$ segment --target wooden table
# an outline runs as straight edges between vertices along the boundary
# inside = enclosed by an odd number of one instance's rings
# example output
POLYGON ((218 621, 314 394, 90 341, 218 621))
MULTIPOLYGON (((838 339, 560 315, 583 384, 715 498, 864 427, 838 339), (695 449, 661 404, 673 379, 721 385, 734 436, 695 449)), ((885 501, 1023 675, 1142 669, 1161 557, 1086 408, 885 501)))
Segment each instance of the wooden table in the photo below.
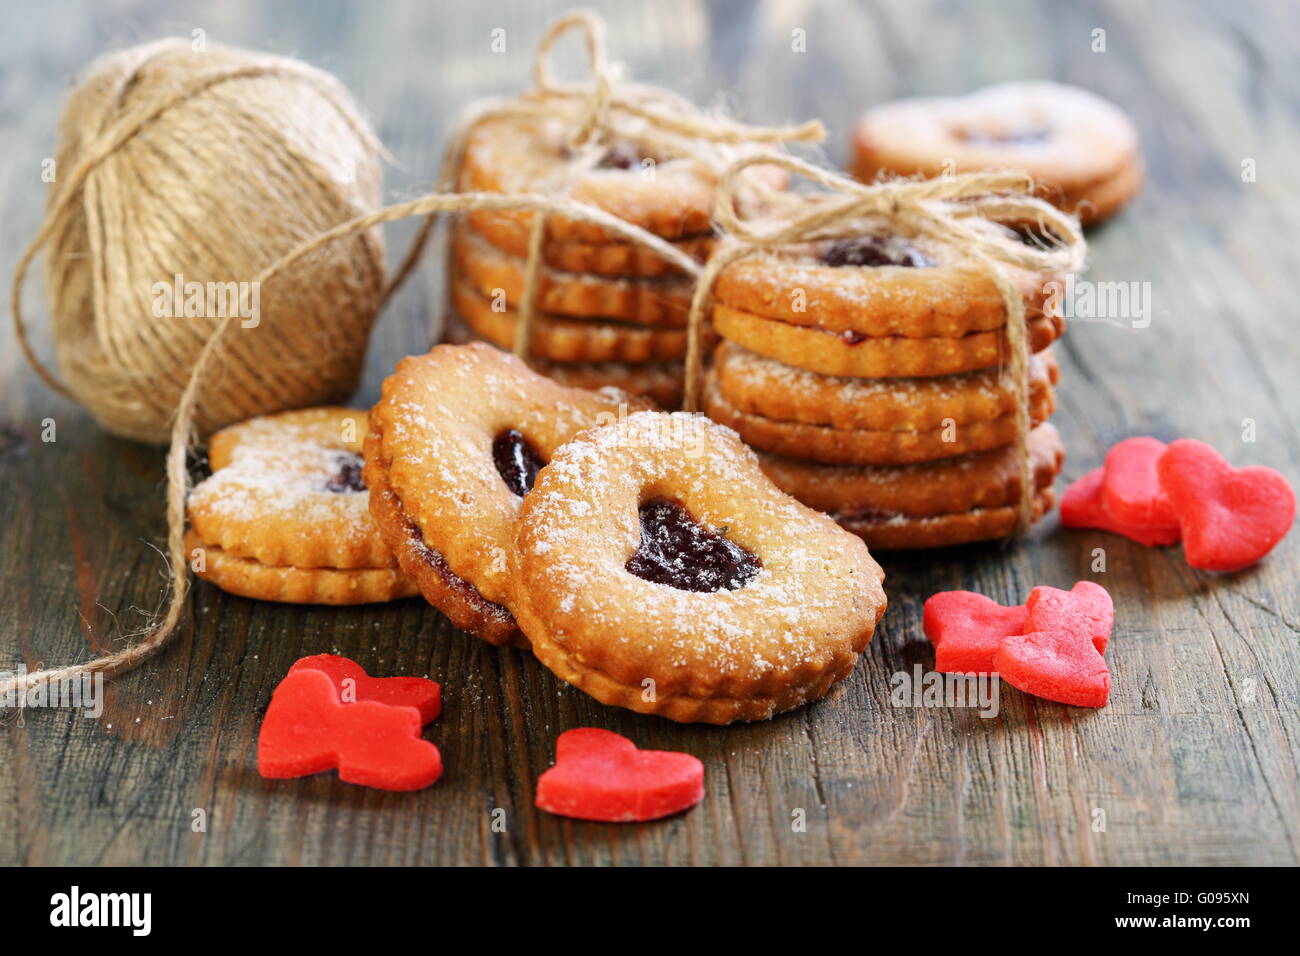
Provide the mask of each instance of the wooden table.
MULTIPOLYGON (((890 610, 858 669, 824 702, 767 723, 723 729, 683 726, 598 705, 516 650, 497 650, 457 632, 421 600, 357 609, 309 609, 236 599, 200 582, 178 639, 159 659, 112 682, 99 721, 58 710, 29 711, 0 725, 0 862, 198 864, 926 863, 989 864, 1295 864, 1300 856, 1300 588, 1300 535, 1294 534, 1259 568, 1221 577, 1189 570, 1177 549, 1149 550, 1101 533, 1061 531, 1052 516, 1024 542, 886 559, 890 610), (996 720, 965 710, 889 706, 889 675, 933 661, 921 630, 921 602, 935 590, 965 587, 1016 602, 1037 582, 1067 587, 1081 577, 1104 583, 1116 600, 1111 703, 1095 713, 1004 692, 996 720), (447 761, 444 778, 424 792, 397 795, 341 784, 331 775, 280 783, 261 779, 254 768, 257 726, 272 689, 296 657, 328 650, 354 657, 376 673, 428 674, 443 683, 447 710, 429 731, 447 761), (706 762, 707 798, 690 813, 657 824, 616 826, 569 822, 532 809, 533 785, 565 728, 609 727, 648 747, 688 750, 706 762), (1107 571, 1092 572, 1093 548, 1105 548, 1107 571), (192 832, 196 808, 205 811, 207 832, 192 832)), ((1076 321, 1058 351, 1064 370, 1057 421, 1069 450, 1068 479, 1097 465, 1107 445, 1129 434, 1202 437, 1239 463, 1267 463, 1300 480, 1300 338, 1294 328, 1300 223, 1300 74, 1293 63, 1300 8, 1291 3, 865 3, 609 4, 611 47, 635 75, 768 124, 820 116, 832 131, 826 155, 841 162, 849 126, 861 107, 899 95, 960 92, 994 80, 1045 76, 1082 84, 1124 105, 1140 125, 1151 178, 1136 204, 1092 237, 1091 278, 1150 283, 1154 319, 1146 329, 1076 321), (794 29, 805 30, 807 53, 791 52, 794 29), (1257 441, 1242 442, 1244 419, 1254 420, 1257 441)), ((387 182, 392 200, 427 189, 454 113, 475 96, 511 92, 526 83, 529 50, 559 5, 514 3, 127 3, 100 13, 92 3, 52 3, 2 17, 0 98, 0 262, 8 271, 38 224, 44 199, 40 160, 52 154, 57 112, 71 74, 103 49, 202 27, 210 39, 297 54, 343 78, 397 159, 387 182), (507 54, 488 51, 493 27, 507 30, 507 54)), ((161 450, 112 438, 41 385, 1 331, 0 668, 82 660, 123 640, 161 603, 163 526, 161 450), (57 422, 57 442, 41 442, 44 418, 57 422)), ((358 402, 368 405, 397 358, 425 347, 443 276, 434 256, 378 324, 358 402)), ((393 251, 412 233, 408 223, 389 231, 393 251)))

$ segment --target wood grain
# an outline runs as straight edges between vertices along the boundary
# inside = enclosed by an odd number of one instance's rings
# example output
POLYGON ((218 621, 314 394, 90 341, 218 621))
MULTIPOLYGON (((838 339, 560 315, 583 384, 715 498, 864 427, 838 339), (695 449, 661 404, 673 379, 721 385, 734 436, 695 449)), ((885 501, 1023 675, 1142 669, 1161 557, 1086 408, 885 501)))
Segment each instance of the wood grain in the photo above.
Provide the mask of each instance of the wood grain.
MULTIPOLYGON (((360 609, 305 609, 239 600, 200 583, 180 637, 156 662, 112 682, 101 720, 55 710, 29 711, 0 725, 0 862, 43 864, 826 864, 1294 864, 1300 861, 1300 537, 1294 535, 1257 569, 1222 577, 1190 571, 1176 550, 1147 550, 1101 533, 1061 531, 1052 517, 1016 548, 976 547, 886 560, 891 609, 859 668, 827 701, 771 722, 725 729, 686 727, 605 708, 556 680, 521 651, 494 649, 458 633, 420 600, 360 609), (1111 704, 1095 714, 1005 692, 996 720, 962 710, 890 707, 889 675, 932 660, 919 626, 922 600, 937 589, 970 588, 1010 602, 1041 582, 1064 587, 1083 577, 1104 583, 1117 601, 1111 704), (425 792, 397 795, 348 786, 328 775, 295 781, 262 781, 253 763, 257 727, 272 688, 297 656, 327 650, 349 655, 375 673, 427 674, 442 682, 448 706, 429 732, 447 762, 444 778, 425 792), (707 798, 692 812, 657 824, 619 827, 566 821, 532 809, 534 779, 549 764, 557 733, 583 724, 611 728, 644 746, 691 751, 706 763, 707 798), (195 808, 207 812, 207 832, 190 831, 195 808), (1097 547, 1106 549, 1107 571, 1089 569, 1097 547)), ((1283 2, 1185 3, 705 3, 604 4, 614 52, 634 74, 765 124, 822 116, 832 132, 825 155, 840 162, 849 127, 863 106, 902 94, 953 93, 1001 79, 1047 76, 1085 85, 1125 105, 1141 127, 1150 180, 1135 205, 1092 237, 1092 278, 1150 282, 1155 320, 1145 330, 1076 321, 1058 351, 1064 368, 1057 421, 1068 447, 1067 478, 1094 467, 1108 444, 1129 434, 1202 437, 1240 463, 1266 463, 1300 478, 1300 347, 1294 327, 1300 206, 1300 75, 1293 67, 1300 8, 1283 2), (793 29, 806 30, 807 53, 791 52, 793 29), (1255 420, 1258 441, 1242 442, 1242 419, 1255 420), (1095 28, 1106 30, 1106 53, 1090 51, 1095 28), (1242 182, 1242 160, 1255 160, 1258 181, 1242 182)), ((40 177, 70 75, 102 50, 202 27, 211 39, 300 55, 342 77, 396 158, 386 190, 393 200, 427 189, 454 114, 473 97, 511 91, 526 83, 528 50, 561 3, 210 3, 125 0, 109 6, 49 1, 37 17, 3 2, 0 95, 0 264, 8 272, 40 219, 45 189, 40 177), (489 52, 492 28, 507 30, 507 53, 489 52)), ((0 332, 0 668, 77 660, 129 638, 162 600, 162 452, 109 437, 26 370, 8 327, 0 332), (41 441, 45 419, 56 424, 57 441, 41 441)), ((443 282, 435 255, 379 322, 358 403, 369 403, 397 358, 426 347, 443 282)), ((391 249, 401 249, 415 225, 390 229, 391 249)))

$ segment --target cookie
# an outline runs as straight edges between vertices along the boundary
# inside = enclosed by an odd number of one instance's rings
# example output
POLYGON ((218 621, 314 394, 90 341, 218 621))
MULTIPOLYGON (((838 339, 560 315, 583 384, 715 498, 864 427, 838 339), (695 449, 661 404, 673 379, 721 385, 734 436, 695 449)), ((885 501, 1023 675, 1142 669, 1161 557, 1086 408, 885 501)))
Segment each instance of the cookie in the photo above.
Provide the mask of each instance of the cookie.
MULTIPOLYGON (((658 328, 590 319, 573 319, 539 313, 533 317, 528 351, 530 355, 553 361, 566 362, 644 362, 680 359, 686 352, 687 334, 685 329, 658 328)), ((453 309, 475 333, 502 349, 512 349, 518 317, 514 309, 494 310, 491 303, 464 280, 456 279, 451 282, 451 300, 453 309)))
POLYGON ((630 394, 645 397, 664 409, 674 409, 680 406, 684 389, 684 363, 680 361, 637 363, 607 362, 586 362, 564 363, 529 358, 528 363, 536 370, 559 383, 571 387, 595 390, 605 388, 617 388, 630 394))
MULTIPOLYGON (((881 551, 940 548, 1008 537, 1016 532, 1018 521, 1018 508, 1012 505, 998 507, 976 508, 968 511, 920 517, 901 515, 881 516, 868 509, 840 512, 832 516, 841 526, 859 536, 873 549, 881 551)), ((1036 523, 1053 507, 1055 499, 1051 487, 1036 492, 1030 523, 1036 523)))
POLYGON ((364 476, 367 483, 381 492, 371 497, 371 512, 382 536, 423 595, 461 627, 497 645, 519 639, 508 615, 510 536, 521 499, 555 449, 581 430, 615 419, 637 405, 630 397, 565 388, 534 372, 517 359, 484 343, 436 346, 426 355, 404 358, 383 384, 381 399, 371 411, 364 476))
MULTIPOLYGON (((810 507, 829 513, 852 511, 870 512, 880 519, 902 515, 910 517, 929 517, 956 512, 1016 505, 1020 492, 1020 460, 1016 448, 1010 445, 983 452, 930 462, 896 466, 859 466, 829 465, 764 453, 759 456, 764 471, 776 485, 810 507)), ((1064 449, 1055 428, 1046 422, 1030 432, 1030 452, 1037 490, 1050 486, 1063 465, 1064 449)))
MULTIPOLYGON (((677 267, 645 247, 624 241, 590 242, 579 240, 563 240, 546 237, 541 246, 542 262, 550 268, 566 272, 609 277, 658 278, 684 275, 677 267)), ((528 256, 529 230, 520 222, 489 213, 477 212, 469 214, 467 221, 472 229, 503 253, 522 259, 528 256)), ((702 263, 708 258, 716 242, 712 234, 689 236, 673 241, 675 246, 686 255, 702 263)))
POLYGON ((224 429, 212 436, 208 457, 214 473, 191 490, 188 500, 189 532, 186 539, 196 573, 226 590, 249 597, 299 603, 347 604, 389 600, 417 593, 404 577, 369 516, 369 492, 362 478, 361 440, 368 429, 366 412, 343 408, 316 408, 265 416, 224 429))
POLYGON ((724 723, 764 719, 822 696, 849 673, 884 612, 883 574, 861 541, 777 489, 761 472, 757 458, 732 432, 695 414, 637 413, 616 424, 583 433, 557 451, 521 507, 514 535, 514 611, 538 659, 558 676, 606 703, 685 722, 724 723))
MULTIPOLYGON (((404 574, 428 602, 438 609, 459 629, 474 634, 495 645, 513 644, 527 646, 511 612, 502 605, 488 600, 470 583, 453 572, 442 554, 428 546, 420 529, 407 517, 389 484, 386 469, 376 467, 369 470, 368 477, 371 493, 370 509, 374 520, 394 554, 404 574)), ((366 458, 378 460, 382 453, 378 436, 372 433, 365 438, 366 458)))
MULTIPOLYGON (((645 155, 634 143, 592 144, 576 156, 567 144, 574 128, 568 118, 512 117, 487 118, 475 125, 466 142, 458 186, 461 191, 480 191, 512 194, 535 193, 571 198, 594 206, 665 239, 674 240, 709 233, 716 178, 700 164, 685 158, 645 155)), ((609 242, 615 238, 599 226, 556 216, 547 218, 546 235, 560 241, 609 242)), ((494 220, 513 224, 527 235, 532 214, 520 211, 482 211, 470 215, 476 229, 483 231, 511 227, 483 225, 494 220)))
MULTIPOLYGON (((838 429, 901 430, 923 431, 942 427, 949 421, 959 424, 998 418, 1014 411, 1017 400, 1012 387, 996 368, 950 376, 910 379, 862 379, 825 376, 778 362, 725 341, 716 350, 712 359, 717 389, 720 397, 739 412, 773 419, 829 426, 838 429)), ((1029 375, 1031 405, 1042 401, 1046 390, 1059 379, 1059 368, 1050 350, 1031 357, 1029 375)))
MULTIPOLYGON (((873 378, 898 377, 908 378, 955 374, 999 365, 1006 351, 1004 331, 974 332, 958 337, 909 338, 898 336, 867 337, 856 333, 838 333, 762 317, 715 303, 712 312, 713 328, 720 337, 783 363, 830 376, 873 378)), ((1026 322, 1032 352, 1043 351, 1064 333, 1065 321, 1057 315, 1045 315, 1026 322)))
MULTIPOLYGON (((687 278, 650 279, 600 278, 542 268, 538 274, 534 305, 538 312, 568 317, 609 319, 646 325, 685 328, 693 287, 687 278)), ((512 309, 517 309, 523 298, 525 282, 525 260, 504 254, 462 224, 452 231, 452 264, 462 281, 488 300, 500 298, 512 309)))
POLYGON ((262 416, 229 426, 211 435, 208 444, 208 464, 213 472, 229 466, 240 447, 246 450, 252 446, 275 447, 288 443, 313 445, 357 455, 361 453, 363 440, 368 429, 368 414, 365 410, 333 406, 327 406, 262 416))
MULTIPOLYGON (((525 360, 531 368, 566 386, 594 390, 605 388, 616 388, 635 396, 641 396, 664 408, 672 409, 680 406, 684 389, 685 368, 683 360, 639 363, 619 362, 556 362, 528 355, 525 360)), ((477 339, 476 334, 452 311, 445 319, 441 341, 450 344, 466 344, 477 339)))
POLYGON ((1076 214, 1084 224, 1096 223, 1113 214, 1137 192, 1143 175, 1137 131, 1129 117, 1115 105, 1083 89, 1049 82, 1020 82, 990 86, 963 97, 905 99, 873 108, 860 119, 853 136, 853 172, 861 181, 872 181, 882 173, 926 177, 1001 168, 1026 169, 1036 182, 1039 195, 1065 211, 1076 214))
MULTIPOLYGON (((702 408, 709 417, 736 430, 747 443, 762 450, 828 464, 894 465, 948 458, 1007 445, 1015 441, 1018 434, 1018 419, 1014 411, 995 418, 948 425, 926 430, 887 430, 843 429, 797 421, 783 421, 740 411, 720 395, 716 382, 716 372, 710 371, 705 380, 702 408)), ((1033 425, 1045 421, 1055 408, 1055 396, 1050 386, 1044 386, 1031 404, 1030 412, 1033 425)))
POLYGON ((185 547, 198 576, 231 594, 260 600, 302 604, 347 605, 384 602, 417 595, 416 586, 397 568, 303 568, 267 565, 252 559, 235 557, 218 547, 206 543, 191 529, 185 535, 185 547))
MULTIPOLYGON (((887 224, 866 224, 860 237, 792 246, 743 258, 726 266, 718 275, 713 291, 715 301, 731 309, 800 326, 869 337, 950 338, 1000 329, 1005 325, 1005 304, 987 270, 963 261, 953 248, 923 236, 903 236, 891 233, 887 224)), ((1004 266, 1004 271, 1024 295, 1027 320, 1042 317, 1052 281, 1027 270, 1004 266)))

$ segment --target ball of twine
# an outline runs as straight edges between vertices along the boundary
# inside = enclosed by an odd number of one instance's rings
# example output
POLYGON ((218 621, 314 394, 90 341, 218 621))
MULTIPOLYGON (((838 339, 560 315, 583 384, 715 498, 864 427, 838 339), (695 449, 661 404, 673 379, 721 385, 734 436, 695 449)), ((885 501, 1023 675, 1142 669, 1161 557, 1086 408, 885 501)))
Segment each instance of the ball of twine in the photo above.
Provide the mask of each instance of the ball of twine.
POLYGON ((386 292, 382 238, 377 228, 330 246, 256 288, 251 281, 264 266, 328 228, 372 211, 380 205, 382 149, 337 79, 293 59, 216 46, 199 51, 183 40, 163 40, 101 58, 69 97, 61 119, 55 181, 42 227, 17 267, 12 304, 21 346, 46 382, 88 409, 102 425, 119 436, 164 443, 200 351, 229 311, 239 310, 241 328, 224 338, 195 409, 195 424, 201 434, 262 413, 343 400, 356 388, 370 331, 386 292), (62 379, 55 376, 33 353, 22 316, 21 291, 28 266, 44 246, 51 335, 62 379))

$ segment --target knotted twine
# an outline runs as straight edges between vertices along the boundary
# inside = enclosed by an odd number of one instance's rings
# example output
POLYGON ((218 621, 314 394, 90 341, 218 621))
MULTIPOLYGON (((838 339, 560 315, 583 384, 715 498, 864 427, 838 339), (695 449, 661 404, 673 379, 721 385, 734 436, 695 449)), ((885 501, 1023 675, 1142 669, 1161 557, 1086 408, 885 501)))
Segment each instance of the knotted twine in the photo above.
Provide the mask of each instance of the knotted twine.
MULTIPOLYGON (((176 411, 166 462, 167 492, 167 521, 168 601, 162 619, 148 628, 138 640, 123 649, 88 662, 31 672, 24 676, 0 681, 0 695, 22 691, 44 682, 70 680, 96 671, 108 676, 131 669, 159 651, 174 634, 183 613, 190 585, 184 541, 186 502, 189 490, 187 454, 195 439, 195 420, 209 368, 220 356, 231 328, 241 320, 237 313, 223 317, 200 351, 176 411)), ((441 194, 434 193, 350 220, 303 243, 259 272, 252 281, 263 284, 307 257, 337 241, 404 218, 483 210, 524 210, 543 215, 557 215, 601 227, 621 239, 644 246, 684 271, 699 268, 694 260, 668 242, 599 209, 574 200, 529 194, 471 193, 441 194)), ((259 329, 241 329, 240 334, 256 335, 259 329)))
MULTIPOLYGON (((445 149, 436 191, 446 193, 457 190, 470 136, 479 123, 505 119, 524 121, 558 120, 570 130, 566 144, 573 155, 555 182, 538 184, 538 194, 564 195, 570 182, 591 170, 602 155, 596 144, 632 143, 644 154, 690 162, 712 179, 719 179, 732 163, 757 145, 793 142, 821 142, 826 132, 817 119, 792 127, 759 127, 703 113, 697 106, 665 89, 620 81, 621 68, 607 60, 604 21, 592 12, 576 10, 553 21, 537 44, 532 64, 533 88, 516 97, 478 100, 463 111, 445 149), (556 79, 551 63, 555 44, 569 31, 582 34, 590 74, 585 81, 566 83, 556 79)), ((547 216, 538 212, 530 223, 521 297, 517 305, 513 352, 524 359, 529 351, 547 216)), ((428 218, 397 273, 399 281, 413 268, 435 224, 428 218)), ((772 194, 761 182, 747 177, 737 180, 733 188, 762 198, 772 194)), ((700 275, 700 265, 691 259, 688 266, 674 257, 673 263, 692 279, 700 275)))
POLYGON ((1015 397, 1016 441, 1020 480, 1016 533, 1022 533, 1032 521, 1035 493, 1029 438, 1031 424, 1028 394, 1029 337, 1023 296, 1004 268, 1010 266, 1025 269, 1045 278, 1082 269, 1087 248, 1077 219, 1032 196, 1033 182, 1026 173, 1014 171, 977 172, 922 180, 897 180, 865 184, 786 155, 745 156, 726 169, 719 183, 714 214, 724 236, 697 280, 689 315, 684 409, 694 412, 698 408, 704 358, 702 340, 712 289, 721 271, 742 258, 797 243, 858 237, 884 225, 899 235, 924 237, 950 249, 957 264, 965 262, 989 275, 1004 303, 1008 356, 1002 366, 1004 379, 1015 397), (750 221, 740 216, 735 199, 738 177, 748 168, 759 164, 779 166, 825 188, 812 194, 784 193, 769 197, 763 218, 750 221), (1039 246, 1020 242, 1004 224, 1032 224, 1050 240, 1039 246))
MULTIPOLYGON (((323 229, 380 207, 381 146, 336 78, 297 60, 219 46, 196 51, 187 41, 164 39, 100 58, 69 96, 61 117, 55 181, 41 227, 16 266, 10 304, 19 344, 32 367, 50 388, 87 408, 102 425, 118 435, 151 442, 167 441, 177 401, 218 315, 187 316, 158 311, 157 286, 196 280, 231 292, 220 306, 210 299, 204 311, 236 310, 250 304, 232 289, 260 266, 323 229), (51 330, 62 379, 34 353, 23 312, 22 290, 31 262, 44 249, 51 330)), ((318 268, 283 277, 273 292, 277 305, 258 309, 268 331, 248 350, 244 339, 227 341, 227 377, 210 387, 199 409, 200 426, 209 431, 266 412, 335 400, 355 389, 369 333, 385 294, 383 237, 373 233, 336 249, 318 268)))
MULTIPOLYGON (((378 241, 365 234, 375 226, 412 216, 428 217, 392 280, 377 291, 376 312, 417 266, 426 241, 439 215, 477 210, 522 210, 535 212, 523 307, 515 350, 526 349, 544 222, 549 214, 593 224, 625 240, 651 249, 690 277, 697 275, 701 266, 670 243, 589 205, 537 194, 516 195, 465 193, 452 195, 469 132, 475 123, 491 117, 580 117, 574 142, 617 128, 621 136, 669 155, 681 155, 722 168, 723 153, 695 155, 690 143, 771 142, 794 138, 821 138, 820 123, 807 123, 793 131, 765 129, 698 117, 691 106, 666 91, 619 85, 604 56, 604 24, 592 14, 575 12, 554 23, 540 42, 532 69, 537 88, 521 99, 482 102, 469 111, 448 146, 436 193, 357 217, 305 241, 250 280, 258 286, 337 240, 359 234, 368 245, 378 241), (562 34, 573 28, 583 29, 594 78, 589 85, 558 83, 549 65, 550 50, 562 34), (619 118, 632 117, 644 123, 649 132, 625 129, 619 118)), ((175 632, 184 611, 190 583, 185 567, 184 530, 189 478, 185 460, 201 421, 208 430, 215 424, 203 413, 212 395, 208 367, 219 362, 224 377, 235 376, 241 384, 244 418, 294 405, 261 391, 267 342, 252 329, 241 330, 252 338, 248 348, 233 351, 228 331, 239 315, 222 316, 202 343, 186 378, 182 367, 162 371, 185 382, 172 419, 166 465, 168 596, 162 618, 143 630, 138 640, 121 650, 84 663, 36 671, 0 682, 0 693, 22 692, 42 682, 71 679, 95 671, 110 676, 138 665, 162 648, 175 632)), ((381 148, 346 105, 346 95, 331 76, 284 58, 260 57, 248 63, 230 63, 164 84, 158 94, 128 108, 121 102, 126 92, 140 85, 131 78, 157 54, 182 52, 176 41, 165 41, 131 52, 131 70, 114 85, 109 100, 122 111, 85 150, 84 156, 53 198, 49 215, 16 269, 11 306, 19 341, 30 363, 51 388, 75 400, 88 402, 86 390, 101 384, 94 373, 86 376, 85 389, 65 387, 36 355, 27 337, 20 292, 28 267, 43 246, 66 230, 61 223, 95 170, 162 117, 196 97, 233 80, 278 77, 308 80, 336 99, 339 110, 368 148, 381 148)), ((137 351, 150 356, 173 357, 170 342, 137 351)), ((308 376, 321 373, 306 355, 294 362, 308 376)), ((295 146, 276 151, 276 156, 304 163, 295 146)), ((279 105, 272 100, 256 112, 275 116, 279 105)), ((364 335, 351 356, 359 367, 365 344, 364 335)), ((358 159, 357 176, 365 176, 366 166, 358 159)), ((146 235, 138 238, 141 248, 150 245, 146 235)), ((111 378, 109 368, 99 370, 99 377, 111 378)), ((382 262, 373 257, 382 282, 382 262)), ((331 262, 315 264, 331 272, 331 262)))
MULTIPOLYGON (((688 324, 688 409, 696 405, 702 360, 701 335, 709 292, 722 267, 746 254, 788 242, 855 234, 842 220, 846 216, 891 213, 925 231, 933 215, 924 200, 951 201, 966 198, 964 194, 942 190, 924 196, 895 192, 834 211, 829 204, 766 235, 747 227, 735 210, 741 175, 748 166, 774 163, 842 192, 886 189, 863 186, 782 155, 745 156, 734 162, 722 152, 700 151, 698 140, 721 144, 820 139, 821 125, 815 122, 792 130, 767 130, 696 118, 685 108, 677 117, 663 110, 678 109, 681 101, 661 90, 615 87, 603 53, 603 25, 590 14, 572 14, 553 25, 540 45, 533 71, 539 88, 528 99, 486 102, 471 110, 448 146, 437 192, 352 219, 305 242, 262 270, 252 281, 260 285, 333 242, 410 216, 426 216, 425 224, 382 296, 385 301, 414 269, 438 216, 481 210, 522 210, 534 213, 515 350, 526 352, 545 218, 554 215, 599 226, 615 236, 651 250, 698 281, 688 324), (576 201, 537 194, 447 193, 457 180, 467 135, 477 121, 496 116, 562 116, 576 103, 584 108, 575 134, 589 140, 596 130, 611 131, 622 114, 645 122, 652 132, 636 134, 620 128, 617 135, 665 155, 679 155, 721 169, 716 216, 727 237, 703 271, 697 262, 666 241, 597 208, 576 201), (595 80, 589 87, 560 86, 549 75, 549 50, 559 35, 576 25, 584 28, 595 80), (676 136, 696 139, 675 150, 676 136)), ((195 420, 209 366, 221 356, 229 330, 240 317, 233 313, 222 318, 202 346, 176 409, 166 461, 169 592, 165 614, 128 647, 85 663, 40 670, 0 682, 0 693, 22 692, 42 682, 65 680, 96 672, 109 676, 137 666, 159 651, 174 634, 183 614, 190 585, 184 543, 185 511, 189 485, 186 457, 195 437, 195 420)), ((970 208, 990 219, 1024 220, 1030 211, 1077 252, 1068 262, 1082 264, 1082 240, 1076 224, 1047 205, 1015 196, 981 196, 1000 184, 991 180, 985 189, 972 191, 970 208)), ((992 262, 1011 262, 1044 269, 1057 267, 1023 251, 998 249, 996 238, 981 234, 969 252, 988 264, 1007 305, 1009 334, 1018 309, 1019 342, 1026 342, 1022 300, 992 262)), ((26 355, 54 388, 65 391, 33 355, 24 333, 16 282, 12 309, 26 355)), ((966 214, 950 211, 951 224, 942 238, 958 243, 964 230, 977 235, 985 230, 956 222, 966 214)), ((20 265, 19 279, 46 238, 44 228, 20 265)), ((1026 348, 1014 349, 1020 356, 1020 369, 1011 373, 1024 389, 1026 348)), ((1004 189, 1010 193, 1024 192, 1023 184, 1004 189)), ((1028 413, 1025 408, 1023 435, 1027 443, 1028 413)), ((891 192, 908 184, 889 184, 891 192)))

